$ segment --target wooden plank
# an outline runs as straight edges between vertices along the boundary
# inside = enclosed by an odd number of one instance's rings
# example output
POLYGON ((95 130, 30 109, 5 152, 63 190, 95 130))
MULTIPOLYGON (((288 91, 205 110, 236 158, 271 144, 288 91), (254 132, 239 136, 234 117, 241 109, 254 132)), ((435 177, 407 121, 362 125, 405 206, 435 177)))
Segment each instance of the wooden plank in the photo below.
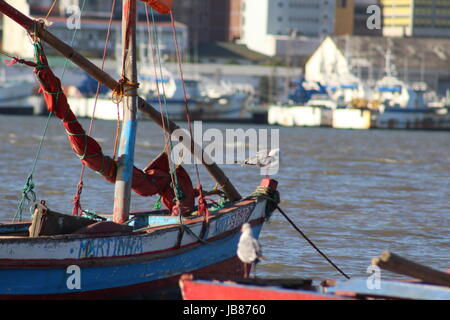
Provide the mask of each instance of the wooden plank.
POLYGON ((372 258, 372 264, 376 265, 382 269, 390 271, 396 273, 404 275, 421 280, 428 283, 450 287, 450 274, 436 270, 432 268, 422 265, 399 256, 395 254, 388 251, 386 251, 381 254, 379 258, 372 258))
POLYGON ((37 208, 34 213, 31 225, 29 229, 29 237, 49 236, 52 235, 69 234, 77 230, 97 222, 98 221, 79 216, 73 216, 54 212, 44 208, 37 208))

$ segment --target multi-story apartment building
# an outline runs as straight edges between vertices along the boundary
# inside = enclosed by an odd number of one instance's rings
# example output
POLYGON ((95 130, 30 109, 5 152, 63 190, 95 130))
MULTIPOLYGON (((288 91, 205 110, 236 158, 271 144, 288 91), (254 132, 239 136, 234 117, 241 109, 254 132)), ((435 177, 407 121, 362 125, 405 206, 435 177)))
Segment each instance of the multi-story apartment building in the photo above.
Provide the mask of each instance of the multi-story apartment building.
POLYGON ((189 42, 191 47, 195 47, 199 44, 213 42, 233 41, 241 37, 242 23, 242 5, 244 0, 222 0, 218 1, 204 0, 183 0, 183 1, 173 1, 173 12, 176 20, 188 26, 189 32, 189 42))
MULTIPOLYGON (((72 43, 75 48, 82 53, 92 57, 100 57, 103 53, 109 22, 112 1, 59 0, 48 19, 53 24, 48 27, 50 31, 67 43, 72 43), (79 8, 80 17, 79 32, 76 33, 76 37, 72 40, 74 33, 74 20, 68 19, 74 13, 66 10, 71 6, 75 6, 79 8)), ((3 26, 3 46, 4 50, 22 57, 29 57, 33 55, 33 48, 30 44, 26 32, 18 25, 9 19, 4 19, 3 26)), ((8 0, 17 8, 24 13, 37 18, 42 18, 46 16, 54 0, 8 0)), ((155 28, 157 32, 159 41, 159 47, 163 55, 175 55, 175 48, 171 24, 165 21, 158 16, 155 28)), ((138 48, 140 52, 140 57, 146 57, 150 51, 150 44, 143 3, 139 3, 138 12, 140 16, 137 25, 138 48)), ((108 57, 114 57, 121 43, 121 2, 117 2, 112 23, 109 45, 108 57)), ((188 48, 188 31, 186 26, 177 22, 176 24, 178 40, 182 52, 186 52, 188 48)))
POLYGON ((384 22, 383 35, 388 36, 437 37, 441 37, 450 38, 450 0, 380 0, 383 7, 383 16, 384 22))
POLYGON ((317 42, 319 40, 330 34, 351 34, 353 27, 353 12, 354 0, 244 0, 243 9, 242 41, 251 49, 261 52, 268 55, 280 55, 279 48, 302 47, 294 43, 291 45, 281 44, 286 41, 295 42, 294 39, 299 37, 312 39, 317 42))

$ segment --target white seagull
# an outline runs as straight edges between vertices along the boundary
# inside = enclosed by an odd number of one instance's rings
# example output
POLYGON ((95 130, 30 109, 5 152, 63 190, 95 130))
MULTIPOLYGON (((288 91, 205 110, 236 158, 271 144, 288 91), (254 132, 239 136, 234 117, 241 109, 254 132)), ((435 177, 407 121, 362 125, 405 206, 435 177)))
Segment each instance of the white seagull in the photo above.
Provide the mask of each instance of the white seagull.
POLYGON ((242 232, 238 245, 237 254, 239 258, 244 264, 244 277, 247 278, 250 272, 252 265, 258 263, 260 259, 263 259, 261 247, 257 240, 252 236, 252 232, 251 227, 249 223, 242 224, 241 232, 242 232), (250 265, 250 269, 247 271, 248 265, 250 265))
POLYGON ((270 151, 266 149, 258 151, 255 156, 249 158, 242 162, 242 165, 252 165, 261 167, 265 167, 270 165, 274 163, 279 160, 279 148, 271 150, 270 151))

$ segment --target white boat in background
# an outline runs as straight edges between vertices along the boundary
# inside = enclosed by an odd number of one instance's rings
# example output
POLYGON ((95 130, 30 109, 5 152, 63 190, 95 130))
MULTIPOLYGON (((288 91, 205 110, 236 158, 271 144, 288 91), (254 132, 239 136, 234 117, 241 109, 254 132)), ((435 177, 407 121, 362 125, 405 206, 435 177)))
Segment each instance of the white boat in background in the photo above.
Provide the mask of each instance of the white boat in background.
POLYGON ((348 108, 338 108, 333 111, 333 118, 332 127, 342 129, 370 129, 373 125, 378 113, 368 109, 348 108))
POLYGON ((289 97, 289 102, 281 105, 273 105, 268 108, 268 123, 272 125, 293 126, 331 126, 332 122, 332 113, 334 108, 336 108, 336 104, 328 95, 325 88, 318 83, 314 82, 307 82, 302 79, 298 82, 292 82, 293 89, 289 97))
POLYGON ((380 102, 380 113, 376 125, 377 128, 401 129, 444 129, 449 127, 445 120, 445 115, 448 111, 444 108, 433 108, 429 106, 429 102, 425 98, 427 87, 425 83, 416 83, 409 87, 404 83, 393 76, 383 78, 378 83, 374 95, 374 99, 380 102))
MULTIPOLYGON (((184 79, 186 94, 186 99, 192 119, 203 120, 207 120, 238 119, 242 116, 251 93, 248 89, 244 90, 234 87, 215 86, 214 90, 206 84, 211 80, 205 79, 184 79)), ((168 70, 164 70, 163 77, 156 79, 151 74, 149 69, 141 68, 139 76, 139 94, 159 110, 160 104, 171 120, 186 120, 186 115, 184 92, 181 79, 174 77, 168 70)), ((76 87, 70 87, 67 91, 68 101, 77 117, 92 117, 95 101, 94 93, 87 94, 76 87)), ((117 120, 118 116, 118 112, 112 101, 112 93, 109 91, 101 94, 97 100, 96 108, 94 117, 98 119, 109 120, 117 120)), ((119 110, 120 116, 123 112, 119 110)))
MULTIPOLYGON (((236 119, 241 117, 244 111, 253 89, 240 85, 233 85, 222 82, 218 84, 211 80, 203 77, 192 77, 184 80, 187 101, 192 118, 197 119, 236 119)), ((185 113, 185 98, 182 84, 182 80, 174 75, 166 69, 163 69, 163 74, 161 78, 156 79, 149 68, 140 70, 140 91, 142 95, 146 97, 147 102, 157 106, 161 103, 165 107, 170 118, 183 120, 186 118, 185 113)))
POLYGON ((23 79, 19 77, 15 77, 6 79, 5 69, 2 69, 0 78, 0 114, 19 115, 39 115, 43 113, 44 108, 42 99, 36 95, 37 82, 33 79, 23 79))

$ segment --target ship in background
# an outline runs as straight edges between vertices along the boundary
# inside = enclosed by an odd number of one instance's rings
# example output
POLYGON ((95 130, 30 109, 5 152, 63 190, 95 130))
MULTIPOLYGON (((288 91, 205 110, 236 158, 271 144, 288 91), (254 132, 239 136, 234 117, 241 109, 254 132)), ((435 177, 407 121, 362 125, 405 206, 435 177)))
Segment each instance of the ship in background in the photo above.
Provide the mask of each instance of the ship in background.
POLYGON ((450 91, 446 98, 438 99, 435 93, 428 89, 425 82, 417 82, 409 85, 395 76, 393 70, 391 49, 387 49, 385 60, 385 76, 379 80, 372 86, 361 81, 356 77, 350 74, 344 75, 333 74, 326 84, 302 80, 290 83, 294 90, 294 94, 290 94, 286 103, 270 106, 268 113, 268 123, 277 125, 290 126, 328 126, 345 129, 367 129, 372 128, 395 129, 450 129, 450 91))
POLYGON ((40 115, 44 113, 45 107, 42 98, 37 95, 37 85, 32 77, 25 77, 18 75, 7 75, 6 68, 4 65, 0 70, 0 114, 5 115, 40 115))
MULTIPOLYGON (((166 70, 164 76, 157 79, 143 68, 139 75, 139 93, 145 98, 147 102, 159 109, 160 103, 167 111, 169 118, 176 120, 186 120, 185 106, 187 102, 191 114, 191 118, 197 120, 215 120, 238 119, 242 117, 247 103, 252 93, 245 88, 224 84, 214 84, 208 79, 199 77, 184 79, 184 88, 182 84, 182 80, 166 70), (185 102, 183 89, 187 90, 185 102)), ((105 88, 101 90, 97 102, 95 96, 97 84, 92 78, 87 77, 80 85, 67 88, 68 100, 76 117, 92 117, 105 120, 118 120, 118 111, 111 103, 113 93, 105 88), (95 114, 93 113, 95 105, 95 114)), ((119 115, 123 113, 120 109, 119 115)))

